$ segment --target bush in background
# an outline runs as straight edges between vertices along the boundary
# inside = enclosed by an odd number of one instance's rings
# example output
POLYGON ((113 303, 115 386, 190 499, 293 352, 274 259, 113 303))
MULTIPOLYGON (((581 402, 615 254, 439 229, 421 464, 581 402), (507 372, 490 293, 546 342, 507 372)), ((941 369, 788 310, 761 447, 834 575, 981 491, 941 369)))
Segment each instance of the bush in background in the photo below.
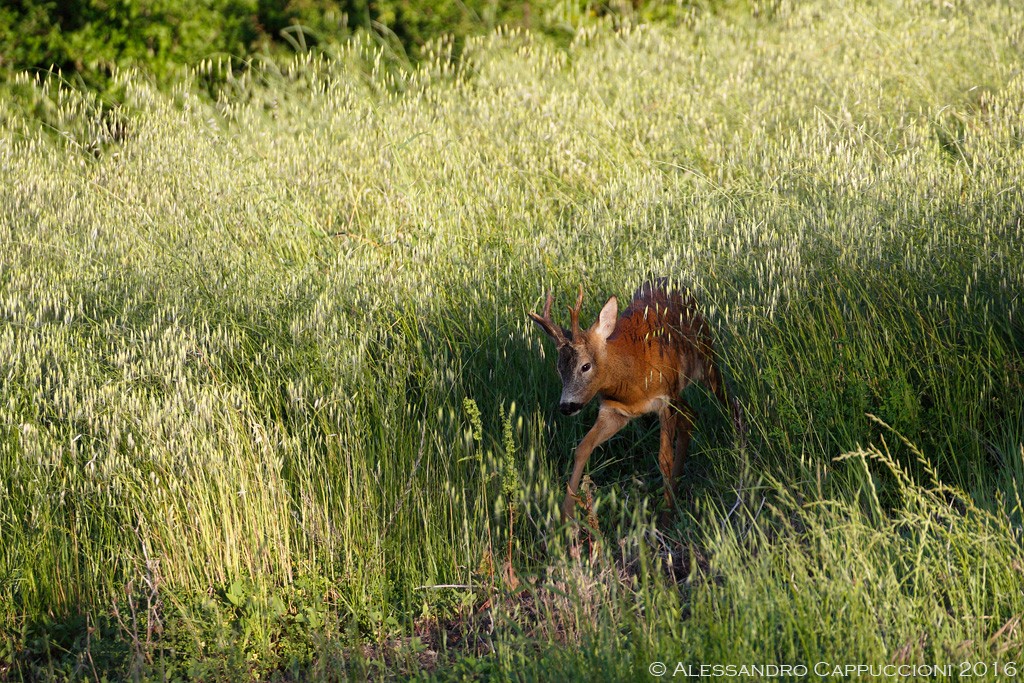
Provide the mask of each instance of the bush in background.
POLYGON ((661 20, 684 15, 690 3, 622 1, 605 3, 558 0, 527 2, 520 0, 175 0, 86 0, 79 2, 44 0, 15 0, 0 9, 0 66, 15 70, 52 68, 80 75, 89 86, 105 86, 114 66, 144 67, 163 80, 181 68, 214 55, 225 54, 237 57, 301 50, 342 41, 358 30, 368 30, 393 42, 409 59, 417 59, 426 43, 441 36, 453 36, 459 46, 466 36, 486 32, 499 25, 511 25, 551 33, 563 33, 581 19, 611 14, 622 17, 635 16, 661 20))

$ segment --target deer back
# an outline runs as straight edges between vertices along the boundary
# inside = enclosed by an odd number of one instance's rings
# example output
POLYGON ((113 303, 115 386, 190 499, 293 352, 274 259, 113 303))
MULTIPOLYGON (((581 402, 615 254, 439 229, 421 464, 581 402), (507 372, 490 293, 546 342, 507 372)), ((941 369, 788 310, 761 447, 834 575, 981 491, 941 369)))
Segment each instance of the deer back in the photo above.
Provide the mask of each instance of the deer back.
POLYGON ((704 382, 717 396, 720 391, 720 382, 714 366, 712 345, 709 326, 699 313, 692 297, 668 286, 665 279, 642 284, 636 291, 630 304, 618 319, 614 332, 608 337, 605 363, 609 387, 602 394, 603 398, 629 404, 643 402, 656 397, 674 397, 693 381, 704 382))

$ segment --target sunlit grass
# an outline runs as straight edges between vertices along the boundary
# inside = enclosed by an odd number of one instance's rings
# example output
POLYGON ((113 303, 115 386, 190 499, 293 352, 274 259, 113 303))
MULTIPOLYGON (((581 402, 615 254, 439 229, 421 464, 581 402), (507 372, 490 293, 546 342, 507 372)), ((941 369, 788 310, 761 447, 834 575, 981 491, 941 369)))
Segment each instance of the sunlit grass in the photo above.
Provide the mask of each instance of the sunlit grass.
POLYGON ((162 94, 136 73, 120 74, 127 104, 116 112, 54 80, 18 83, 57 126, 43 129, 13 100, 0 103, 0 658, 0 676, 162 675, 235 678, 241 675, 398 675, 427 666, 443 677, 502 671, 526 679, 607 669, 610 677, 645 677, 650 660, 735 663, 996 661, 1020 654, 1024 601, 1019 482, 1023 481, 1024 143, 1021 11, 993 2, 947 5, 893 2, 871 6, 783 7, 744 21, 696 16, 689 27, 583 28, 567 51, 515 31, 473 41, 457 65, 442 55, 409 74, 364 44, 278 69, 203 63, 191 83, 162 94), (582 280, 588 318, 610 294, 626 298, 643 278, 664 273, 699 291, 729 383, 744 405, 749 444, 740 449, 725 415, 693 389, 701 419, 682 484, 683 516, 666 534, 651 529, 660 496, 652 428, 640 421, 598 452, 591 466, 603 536, 591 560, 572 557, 556 521, 571 451, 593 417, 558 417, 552 353, 524 316, 549 288, 564 302, 582 280))

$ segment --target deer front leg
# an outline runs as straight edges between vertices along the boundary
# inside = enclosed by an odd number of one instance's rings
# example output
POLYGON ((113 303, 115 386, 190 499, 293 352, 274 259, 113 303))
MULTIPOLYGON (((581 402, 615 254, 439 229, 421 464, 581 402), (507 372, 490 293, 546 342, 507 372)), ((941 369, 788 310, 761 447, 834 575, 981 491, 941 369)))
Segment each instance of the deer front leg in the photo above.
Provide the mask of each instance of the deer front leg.
POLYGON ((659 455, 659 464, 663 477, 665 489, 666 513, 662 518, 663 522, 667 521, 667 517, 675 507, 675 480, 682 474, 694 421, 694 412, 685 400, 680 398, 672 401, 659 412, 661 424, 661 439, 659 455))
POLYGON ((594 449, 619 431, 630 419, 613 410, 603 407, 599 412, 598 419, 580 443, 575 451, 573 471, 568 485, 567 494, 562 504, 561 513, 563 522, 573 518, 573 511, 578 493, 578 488, 586 464, 594 449))

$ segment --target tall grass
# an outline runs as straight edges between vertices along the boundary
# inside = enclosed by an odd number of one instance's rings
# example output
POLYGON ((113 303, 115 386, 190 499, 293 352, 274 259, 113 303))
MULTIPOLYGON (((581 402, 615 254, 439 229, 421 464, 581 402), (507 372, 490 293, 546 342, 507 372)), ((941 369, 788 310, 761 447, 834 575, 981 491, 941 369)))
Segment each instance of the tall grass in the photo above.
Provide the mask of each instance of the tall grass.
POLYGON ((489 674, 526 679, 607 671, 609 677, 645 678, 650 661, 745 664, 1014 662, 1021 650, 1024 589, 1020 482, 1024 480, 1024 310, 1022 11, 1002 2, 943 4, 881 2, 766 6, 753 18, 694 17, 685 27, 582 28, 567 50, 515 31, 472 41, 456 64, 442 42, 424 66, 410 73, 359 41, 330 57, 302 57, 284 70, 205 62, 174 92, 158 92, 140 73, 120 73, 127 104, 118 111, 53 79, 17 83, 61 127, 43 130, 9 102, 0 109, 0 677, 266 677, 396 676, 425 669, 442 678, 489 674), (559 418, 550 349, 525 318, 550 288, 563 300, 583 280, 591 316, 608 295, 627 296, 643 278, 665 273, 695 288, 715 329, 720 359, 750 427, 745 449, 714 402, 691 390, 701 418, 680 492, 684 510, 671 530, 652 529, 659 492, 653 425, 640 421, 599 451, 590 468, 601 538, 574 551, 556 521, 570 454, 592 417, 559 418))

